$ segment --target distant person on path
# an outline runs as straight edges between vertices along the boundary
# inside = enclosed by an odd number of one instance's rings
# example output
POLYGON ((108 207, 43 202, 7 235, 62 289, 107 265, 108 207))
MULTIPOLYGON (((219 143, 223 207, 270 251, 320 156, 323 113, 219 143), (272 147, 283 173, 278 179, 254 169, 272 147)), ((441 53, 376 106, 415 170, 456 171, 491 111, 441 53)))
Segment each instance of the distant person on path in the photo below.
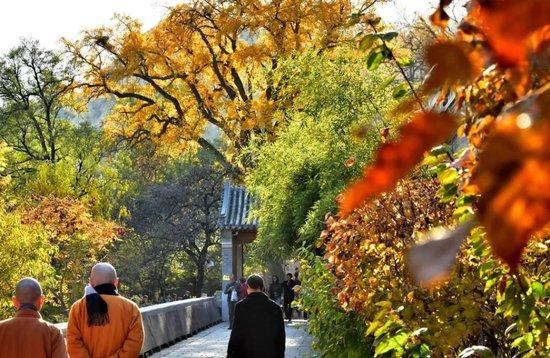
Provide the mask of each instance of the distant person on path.
POLYGON ((246 284, 246 280, 243 276, 240 280, 240 288, 238 296, 239 300, 240 301, 244 299, 248 296, 248 290, 247 292, 248 286, 247 282, 246 284))
POLYGON ((280 282, 278 277, 275 275, 272 277, 272 281, 269 287, 268 291, 270 299, 274 301, 280 305, 282 305, 282 286, 280 282))
POLYGON ((294 291, 295 281, 292 279, 293 275, 287 272, 286 279, 283 283, 284 301, 284 310, 286 319, 290 322, 292 321, 292 309, 291 305, 294 299, 295 295, 294 291))
POLYGON ((123 358, 138 357, 141 350, 144 335, 141 315, 137 305, 131 301, 120 296, 117 291, 118 279, 115 268, 110 263, 98 263, 92 268, 89 280, 89 284, 86 288, 84 297, 72 305, 69 315, 67 333, 67 341, 68 351, 71 358, 89 357, 94 358, 112 357, 123 358))
POLYGON ((67 358, 67 353, 64 339, 60 330, 50 323, 43 321, 39 312, 44 303, 44 298, 41 287, 38 281, 32 278, 23 278, 16 284, 15 294, 12 298, 12 302, 17 311, 16 315, 12 318, 0 322, 0 357, 21 358, 67 358))
POLYGON ((229 311, 229 329, 232 329, 234 317, 235 306, 238 301, 238 295, 240 287, 239 283, 236 280, 236 276, 231 274, 230 278, 230 282, 226 286, 224 292, 227 296, 227 300, 229 311))
POLYGON ((227 358, 283 358, 285 349, 285 332, 283 316, 280 306, 268 298, 264 291, 264 283, 262 278, 258 275, 252 275, 247 278, 248 290, 248 297, 236 304, 234 322, 228 346, 227 358))

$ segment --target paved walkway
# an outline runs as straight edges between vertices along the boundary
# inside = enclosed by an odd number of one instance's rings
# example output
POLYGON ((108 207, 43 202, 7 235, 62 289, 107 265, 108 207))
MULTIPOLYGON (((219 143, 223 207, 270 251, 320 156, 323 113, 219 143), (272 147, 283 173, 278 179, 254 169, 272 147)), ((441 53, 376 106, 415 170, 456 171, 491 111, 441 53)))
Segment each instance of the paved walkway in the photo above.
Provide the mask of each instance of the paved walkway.
MULTIPOLYGON (((226 357, 227 345, 231 331, 228 328, 227 323, 224 322, 199 333, 198 334, 176 344, 152 355, 153 358, 177 358, 181 357, 190 358, 211 358, 226 357)), ((286 336, 286 341, 285 358, 304 358, 317 357, 311 349, 312 339, 305 331, 306 321, 297 320, 289 324, 285 322, 286 336)))

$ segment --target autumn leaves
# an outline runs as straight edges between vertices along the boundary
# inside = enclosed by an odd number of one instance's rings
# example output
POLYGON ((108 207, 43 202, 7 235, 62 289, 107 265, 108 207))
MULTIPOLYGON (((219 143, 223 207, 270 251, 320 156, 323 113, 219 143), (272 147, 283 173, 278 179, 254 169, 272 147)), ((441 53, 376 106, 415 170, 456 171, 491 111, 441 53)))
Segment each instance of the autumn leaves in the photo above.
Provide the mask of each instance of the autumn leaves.
POLYGON ((447 139, 456 126, 456 122, 453 116, 449 114, 439 114, 431 112, 415 114, 412 120, 401 128, 401 135, 399 141, 384 144, 380 149, 373 165, 365 169, 363 179, 350 186, 343 195, 340 205, 340 215, 347 215, 365 201, 383 192, 391 190, 399 179, 407 175, 410 171, 422 158, 426 149, 431 147, 447 139))
MULTIPOLYGON (((469 141, 467 155, 456 163, 461 192, 477 197, 474 207, 478 221, 485 229, 494 254, 504 261, 514 272, 517 268, 523 251, 529 239, 550 221, 550 124, 548 113, 550 106, 549 66, 550 36, 550 2, 543 0, 516 1, 508 0, 482 0, 469 3, 468 14, 459 27, 455 38, 449 39, 442 35, 438 42, 427 49, 426 61, 433 69, 420 90, 422 97, 438 91, 442 101, 450 91, 457 94, 452 114, 425 111, 414 114, 409 122, 401 128, 399 137, 396 141, 382 145, 373 164, 365 169, 362 179, 350 185, 343 194, 340 203, 340 216, 347 216, 366 201, 393 189, 399 179, 406 177, 422 159, 424 153, 436 144, 446 141, 457 128, 469 141), (495 73, 489 82, 479 80, 490 72, 495 73)), ((431 20, 438 26, 445 27, 448 19, 444 7, 452 2, 443 0, 431 20)), ((468 231, 457 236, 462 237, 468 236, 468 231)))

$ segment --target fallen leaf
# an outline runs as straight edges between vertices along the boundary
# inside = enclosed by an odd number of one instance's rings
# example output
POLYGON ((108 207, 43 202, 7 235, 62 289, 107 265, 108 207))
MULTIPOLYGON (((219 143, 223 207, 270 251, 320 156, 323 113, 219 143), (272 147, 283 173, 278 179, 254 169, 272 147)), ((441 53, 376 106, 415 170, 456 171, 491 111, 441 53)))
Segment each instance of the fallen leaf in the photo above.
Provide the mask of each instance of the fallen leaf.
POLYGON ((456 119, 453 115, 446 113, 422 112, 415 115, 412 120, 403 126, 400 131, 401 135, 398 141, 383 144, 377 155, 375 162, 372 166, 365 168, 363 178, 347 187, 340 199, 340 217, 346 216, 363 202, 381 193, 390 189, 396 184, 397 180, 405 176, 422 158, 425 151, 448 138, 457 125, 456 119))

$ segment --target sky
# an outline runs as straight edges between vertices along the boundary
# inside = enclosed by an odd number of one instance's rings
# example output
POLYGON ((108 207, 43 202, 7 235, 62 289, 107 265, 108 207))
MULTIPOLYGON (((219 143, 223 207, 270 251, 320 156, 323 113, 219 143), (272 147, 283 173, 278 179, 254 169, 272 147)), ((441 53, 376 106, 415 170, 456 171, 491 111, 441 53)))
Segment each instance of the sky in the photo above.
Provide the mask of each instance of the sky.
MULTIPOLYGON (((166 14, 166 7, 182 2, 182 0, 0 0, 0 53, 4 53, 15 46, 21 37, 28 37, 38 39, 45 48, 55 48, 58 44, 58 40, 62 37, 76 39, 82 30, 109 24, 113 14, 118 13, 129 15, 140 20, 143 24, 145 29, 152 27, 166 14)), ((404 17, 411 18, 416 12, 424 15, 429 14, 436 0, 394 0, 393 3, 382 6, 379 13, 385 21, 396 21, 404 17)))

